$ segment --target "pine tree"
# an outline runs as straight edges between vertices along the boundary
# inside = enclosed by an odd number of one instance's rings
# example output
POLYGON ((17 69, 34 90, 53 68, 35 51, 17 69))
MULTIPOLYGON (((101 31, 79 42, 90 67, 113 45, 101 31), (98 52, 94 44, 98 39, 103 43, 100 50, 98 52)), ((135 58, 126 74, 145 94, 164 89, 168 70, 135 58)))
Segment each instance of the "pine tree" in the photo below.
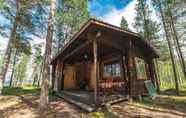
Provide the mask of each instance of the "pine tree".
POLYGON ((15 85, 18 85, 19 82, 19 86, 22 86, 23 85, 23 81, 26 79, 27 71, 27 66, 30 59, 30 55, 21 54, 20 62, 16 65, 15 70, 15 75, 16 81, 15 85))
POLYGON ((55 33, 56 37, 56 38, 54 41, 54 49, 56 46, 57 51, 54 52, 56 52, 66 44, 71 38, 80 28, 89 18, 90 17, 89 14, 87 7, 88 3, 88 0, 63 0, 65 1, 58 0, 57 8, 57 12, 55 16, 55 28, 57 29, 55 33))
POLYGON ((41 45, 35 45, 34 48, 35 49, 34 54, 34 60, 33 58, 34 61, 32 65, 33 65, 33 70, 31 76, 31 80, 33 80, 33 85, 35 85, 38 80, 39 76, 37 75, 39 75, 38 70, 41 68, 39 68, 41 65, 42 59, 41 50, 40 46, 41 48, 41 45))
POLYGON ((128 27, 128 23, 126 19, 123 17, 122 17, 121 21, 120 26, 122 29, 126 30, 130 29, 128 27))
MULTIPOLYGON (((151 13, 153 12, 149 9, 149 5, 148 5, 146 0, 138 0, 136 7, 136 12, 137 14, 135 18, 135 23, 133 25, 137 32, 143 36, 145 40, 149 41, 153 46, 160 50, 161 54, 162 53, 164 49, 162 47, 162 43, 159 36, 159 33, 158 33, 160 30, 159 24, 155 21, 154 22, 151 18, 151 13)), ((156 81, 157 89, 159 92, 159 81, 158 81, 159 79, 157 77, 159 76, 156 76, 156 81)), ((157 63, 157 62, 154 62, 154 63, 158 68, 157 63)), ((158 70, 157 68, 156 70, 158 70)))
POLYGON ((50 10, 48 20, 48 27, 46 41, 45 52, 44 56, 43 71, 43 75, 42 75, 43 77, 41 87, 40 104, 40 109, 41 111, 45 111, 47 108, 49 101, 49 97, 48 99, 49 95, 48 96, 49 92, 49 80, 50 74, 49 76, 50 71, 50 67, 51 53, 52 46, 53 32, 54 24, 53 26, 54 20, 55 7, 56 1, 54 0, 50 0, 50 10))
POLYGON ((25 37, 21 37, 21 34, 17 33, 16 34, 15 38, 12 43, 12 48, 15 52, 14 53, 12 65, 12 72, 10 78, 10 82, 9 86, 11 87, 12 86, 13 78, 15 70, 17 59, 20 55, 24 54, 28 56, 31 55, 31 45, 29 41, 25 39, 23 38, 25 37))
MULTIPOLYGON (((3 63, 4 63, 1 68, 0 77, 0 95, 1 95, 3 87, 3 83, 5 79, 5 75, 6 75, 8 68, 8 64, 9 66, 12 52, 12 43, 15 38, 17 32, 21 32, 25 37, 26 35, 27 34, 32 32, 34 34, 33 32, 35 27, 37 27, 32 24, 37 22, 34 21, 39 20, 33 14, 32 10, 34 10, 33 8, 39 4, 43 0, 39 0, 31 2, 26 0, 10 0, 12 1, 6 0, 1 0, 0 11, 1 15, 7 19, 8 20, 9 20, 12 25, 12 26, 10 30, 10 34, 7 47, 6 48, 3 58, 3 63)), ((0 27, 4 29, 6 28, 4 27, 0 27)), ((28 36, 27 39, 30 39, 28 36)))
POLYGON ((175 82, 175 86, 177 95, 179 95, 179 86, 178 77, 176 69, 176 65, 175 58, 173 51, 174 51, 173 48, 171 38, 170 32, 170 28, 167 20, 166 17, 164 9, 162 8, 163 4, 159 1, 161 0, 153 0, 153 2, 156 7, 160 13, 164 29, 166 37, 166 38, 168 45, 171 59, 173 71, 174 78, 175 82))
POLYGON ((180 39, 178 37, 178 33, 177 33, 175 25, 173 16, 172 11, 173 8, 174 10, 174 2, 168 1, 166 2, 168 2, 167 5, 167 12, 168 12, 167 16, 169 17, 170 26, 173 40, 174 40, 174 42, 178 56, 179 60, 181 64, 182 70, 185 78, 186 80, 186 66, 183 55, 181 48, 180 39))

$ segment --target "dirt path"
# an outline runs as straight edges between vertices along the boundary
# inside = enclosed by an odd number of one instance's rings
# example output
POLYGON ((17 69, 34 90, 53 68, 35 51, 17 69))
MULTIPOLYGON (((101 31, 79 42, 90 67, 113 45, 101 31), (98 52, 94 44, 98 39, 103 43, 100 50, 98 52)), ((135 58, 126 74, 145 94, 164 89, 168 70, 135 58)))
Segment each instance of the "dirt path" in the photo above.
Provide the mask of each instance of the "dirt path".
POLYGON ((113 111, 120 115, 120 117, 124 116, 128 118, 128 117, 131 118, 131 117, 134 118, 186 118, 186 114, 181 112, 175 111, 164 109, 159 109, 150 107, 146 107, 142 105, 137 104, 121 103, 122 104, 113 105, 112 107, 113 111))
POLYGON ((0 118, 42 118, 40 117, 47 118, 81 118, 82 114, 84 114, 83 112, 74 106, 65 102, 66 101, 61 100, 57 100, 50 102, 50 108, 47 112, 46 114, 40 113, 38 108, 39 96, 25 95, 23 96, 6 96, 0 97, 0 118))
POLYGON ((186 97, 184 96, 171 96, 159 95, 161 96, 157 96, 157 98, 153 100, 146 100, 145 102, 139 103, 135 102, 131 103, 125 102, 118 104, 112 106, 113 111, 117 113, 121 116, 126 116, 138 118, 138 117, 153 118, 186 118, 186 97))

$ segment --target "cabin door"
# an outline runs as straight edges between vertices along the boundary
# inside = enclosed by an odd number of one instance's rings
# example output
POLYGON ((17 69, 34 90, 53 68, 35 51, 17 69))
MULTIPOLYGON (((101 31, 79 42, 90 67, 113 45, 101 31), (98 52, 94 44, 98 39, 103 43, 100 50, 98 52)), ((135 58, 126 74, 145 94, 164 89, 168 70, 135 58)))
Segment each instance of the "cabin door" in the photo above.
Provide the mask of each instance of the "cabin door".
POLYGON ((83 62, 79 64, 78 64, 76 68, 76 81, 77 83, 76 84, 78 89, 84 90, 88 90, 90 81, 90 66, 88 62, 83 62))

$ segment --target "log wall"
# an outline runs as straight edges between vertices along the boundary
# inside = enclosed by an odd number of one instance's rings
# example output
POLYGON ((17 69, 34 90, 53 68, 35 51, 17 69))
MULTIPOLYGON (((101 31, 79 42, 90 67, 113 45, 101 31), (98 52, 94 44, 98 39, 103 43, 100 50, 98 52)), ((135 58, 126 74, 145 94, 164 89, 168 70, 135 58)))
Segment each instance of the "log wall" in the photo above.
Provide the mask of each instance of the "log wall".
POLYGON ((75 67, 73 66, 69 65, 65 67, 64 76, 64 90, 72 89, 76 89, 77 88, 76 84, 76 80, 75 76, 76 78, 75 67))
POLYGON ((81 68, 82 69, 81 72, 82 70, 81 74, 87 74, 85 75, 81 75, 82 79, 84 78, 82 77, 86 77, 88 78, 89 76, 90 81, 89 79, 89 84, 87 90, 93 90, 95 85, 95 81, 93 77, 93 65, 94 64, 90 63, 85 64, 87 65, 86 70, 85 67, 82 65, 86 63, 77 63, 79 64, 70 65, 66 65, 64 72, 64 90, 76 89, 80 89, 79 88, 77 84, 77 68, 81 68), (89 71, 91 72, 88 72, 89 71))

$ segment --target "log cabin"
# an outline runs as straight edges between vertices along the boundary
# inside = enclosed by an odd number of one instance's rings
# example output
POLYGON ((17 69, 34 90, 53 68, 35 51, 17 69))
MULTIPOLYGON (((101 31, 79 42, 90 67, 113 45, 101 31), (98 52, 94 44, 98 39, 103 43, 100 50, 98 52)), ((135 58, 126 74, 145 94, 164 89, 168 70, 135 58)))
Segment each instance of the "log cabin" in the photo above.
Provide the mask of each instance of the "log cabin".
POLYGON ((143 39, 142 37, 135 33, 127 30, 124 30, 120 28, 98 20, 90 19, 72 38, 52 59, 51 63, 52 65, 52 89, 61 95, 68 100, 71 99, 90 106, 97 107, 109 102, 112 103, 122 100, 130 99, 140 95, 144 95, 147 93, 145 87, 144 81, 149 80, 153 83, 154 86, 158 86, 158 81, 156 77, 155 67, 154 63, 154 59, 159 57, 158 53, 152 45, 148 41, 143 39))

